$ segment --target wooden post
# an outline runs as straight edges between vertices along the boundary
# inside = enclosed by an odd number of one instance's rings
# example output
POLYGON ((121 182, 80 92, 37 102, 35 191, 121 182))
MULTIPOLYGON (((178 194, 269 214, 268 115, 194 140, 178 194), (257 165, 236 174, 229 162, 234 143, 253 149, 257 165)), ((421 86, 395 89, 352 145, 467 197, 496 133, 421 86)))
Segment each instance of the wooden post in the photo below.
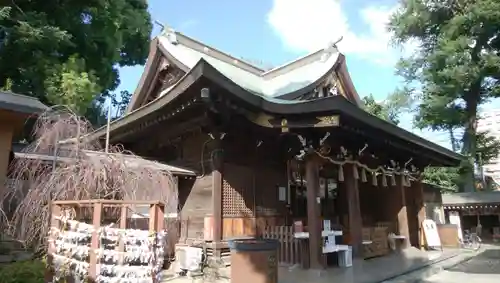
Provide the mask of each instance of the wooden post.
POLYGON ((52 231, 56 229, 60 229, 59 220, 56 218, 61 216, 61 207, 56 204, 49 203, 50 210, 51 215, 49 225, 49 235, 48 242, 47 261, 47 265, 45 273, 45 283, 53 282, 54 272, 53 267, 54 269, 53 262, 53 255, 56 251, 56 247, 55 242, 56 238, 53 236, 52 231))
MULTIPOLYGON (((126 203, 121 205, 121 210, 119 226, 120 229, 126 229, 127 227, 127 207, 126 203)), ((123 254, 125 250, 125 244, 122 238, 120 238, 119 244, 116 248, 119 253, 120 251, 120 257, 119 255, 118 263, 119 265, 123 265, 124 261, 124 254, 123 254)))
POLYGON ((151 204, 149 210, 149 231, 151 232, 155 232, 157 231, 157 227, 158 221, 157 223, 158 213, 157 204, 151 204))
POLYGON ((96 252, 99 248, 99 235, 98 230, 100 229, 102 213, 103 209, 103 204, 100 202, 95 202, 93 205, 93 227, 94 231, 92 232, 91 245, 89 255, 89 270, 88 274, 90 283, 93 283, 97 281, 98 273, 98 267, 97 269, 98 260, 96 252))
POLYGON ((321 226, 320 203, 318 202, 319 182, 319 163, 317 157, 311 153, 310 155, 306 157, 305 164, 305 172, 307 192, 307 223, 309 234, 309 242, 310 264, 310 269, 322 269, 321 251, 322 242, 321 231, 321 226))
POLYGON ((409 230, 407 210, 405 196, 404 175, 398 175, 396 185, 395 192, 395 198, 394 198, 397 203, 395 204, 398 209, 397 218, 398 234, 407 237, 403 240, 402 247, 404 248, 408 247, 410 242, 410 235, 409 230))
MULTIPOLYGON (((159 232, 163 231, 164 225, 164 206, 161 204, 152 204, 151 206, 150 204, 149 215, 149 231, 152 232, 159 232)), ((152 275, 151 273, 152 278, 152 282, 155 283, 159 282, 158 279, 157 274, 153 273, 152 275)), ((156 244, 157 242, 155 240, 155 244, 152 248, 153 252, 156 252, 156 244)), ((157 263, 155 258, 153 261, 153 267, 155 267, 157 263)))
POLYGON ((348 208, 349 229, 349 233, 351 238, 351 242, 353 250, 353 258, 363 258, 362 231, 362 220, 360 204, 359 197, 359 185, 358 180, 354 177, 355 164, 344 164, 344 181, 346 192, 348 208))
POLYGON ((152 232, 159 232, 163 231, 165 226, 165 222, 164 205, 159 203, 158 204, 154 204, 150 205, 149 214, 149 230, 152 232))
POLYGON ((417 214, 418 228, 418 233, 419 237, 418 246, 420 249, 424 248, 424 245, 420 239, 423 232, 422 229, 422 224, 423 222, 426 218, 426 214, 424 202, 424 197, 423 184, 421 180, 415 180, 412 184, 411 189, 413 190, 413 194, 415 197, 415 201, 417 214))
POLYGON ((157 222, 156 226, 157 228, 157 232, 165 231, 164 230, 166 227, 165 223, 165 208, 164 204, 158 204, 157 207, 157 222))
POLYGON ((212 184, 212 204, 213 226, 213 244, 214 254, 216 258, 221 259, 221 254, 220 243, 222 240, 222 226, 223 222, 222 207, 222 193, 223 179, 222 175, 223 167, 223 162, 222 141, 219 139, 215 139, 215 145, 213 157, 212 184))

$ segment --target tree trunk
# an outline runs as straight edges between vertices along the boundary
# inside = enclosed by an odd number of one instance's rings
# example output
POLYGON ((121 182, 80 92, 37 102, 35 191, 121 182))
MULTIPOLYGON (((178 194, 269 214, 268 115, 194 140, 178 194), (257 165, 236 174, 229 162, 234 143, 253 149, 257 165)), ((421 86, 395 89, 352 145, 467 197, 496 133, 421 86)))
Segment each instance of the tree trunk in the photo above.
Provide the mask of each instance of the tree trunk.
POLYGON ((448 133, 449 132, 451 146, 453 151, 456 152, 458 150, 457 146, 457 142, 453 132, 453 127, 450 125, 448 129, 448 133))
POLYGON ((481 83, 478 82, 473 84, 470 91, 464 96, 466 103, 466 120, 465 129, 463 137, 463 144, 462 153, 467 157, 467 161, 463 168, 462 175, 463 178, 462 191, 469 192, 475 191, 474 177, 474 166, 476 158, 477 144, 476 138, 477 118, 478 101, 480 96, 480 87, 481 83))

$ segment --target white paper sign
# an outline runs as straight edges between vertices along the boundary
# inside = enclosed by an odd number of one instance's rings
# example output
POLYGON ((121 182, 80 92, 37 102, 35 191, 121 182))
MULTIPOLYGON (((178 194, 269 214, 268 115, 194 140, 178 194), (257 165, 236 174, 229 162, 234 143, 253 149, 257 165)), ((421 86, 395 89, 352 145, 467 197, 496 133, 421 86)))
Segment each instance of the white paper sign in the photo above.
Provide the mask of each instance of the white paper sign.
POLYGON ((320 178, 319 181, 319 189, 318 196, 321 198, 325 198, 326 184, 326 180, 324 178, 320 178))
POLYGON ((280 185, 279 190, 279 201, 285 201, 287 200, 286 195, 287 188, 285 187, 281 187, 280 185))
POLYGON ((323 230, 326 231, 330 231, 331 229, 331 221, 329 220, 323 220, 323 230))
POLYGON ((427 245, 427 246, 432 247, 441 247, 441 243, 436 223, 432 220, 431 219, 427 219, 422 222, 422 225, 427 245))
POLYGON ((449 214, 449 220, 450 224, 453 224, 457 226, 458 232, 458 236, 461 242, 462 240, 463 242, 463 236, 462 232, 460 216, 458 212, 452 211, 449 214))

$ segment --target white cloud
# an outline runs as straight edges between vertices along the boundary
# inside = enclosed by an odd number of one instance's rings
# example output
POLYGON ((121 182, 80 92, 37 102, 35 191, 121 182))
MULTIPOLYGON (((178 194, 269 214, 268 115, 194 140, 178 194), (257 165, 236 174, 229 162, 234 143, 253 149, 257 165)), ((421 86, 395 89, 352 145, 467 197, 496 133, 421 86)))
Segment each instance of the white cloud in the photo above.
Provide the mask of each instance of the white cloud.
POLYGON ((364 25, 368 27, 364 33, 354 33, 343 8, 340 0, 273 0, 273 5, 267 16, 268 22, 281 39, 286 47, 297 52, 312 52, 325 47, 330 43, 343 36, 343 41, 338 45, 342 53, 353 54, 380 64, 393 65, 399 57, 400 51, 389 46, 391 35, 386 29, 390 14, 395 11, 396 7, 378 6, 368 6, 360 9, 359 15, 364 25))

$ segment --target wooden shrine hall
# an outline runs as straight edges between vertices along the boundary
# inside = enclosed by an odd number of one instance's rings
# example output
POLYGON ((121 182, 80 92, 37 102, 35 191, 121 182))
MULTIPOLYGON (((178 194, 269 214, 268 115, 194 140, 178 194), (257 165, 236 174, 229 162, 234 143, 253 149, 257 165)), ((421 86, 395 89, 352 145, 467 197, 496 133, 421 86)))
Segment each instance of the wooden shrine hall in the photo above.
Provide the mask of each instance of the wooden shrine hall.
MULTIPOLYGON (((351 247, 355 257, 371 257, 388 253, 387 240, 392 235, 403 246, 419 246, 419 226, 425 215, 420 174, 426 166, 458 166, 461 156, 367 113, 361 107, 361 102, 347 71, 345 57, 333 45, 271 70, 264 70, 195 40, 181 33, 168 29, 152 40, 145 69, 125 116, 110 123, 110 143, 122 145, 140 156, 195 171, 197 176, 178 177, 179 221, 183 222, 179 240, 200 239, 211 242, 218 256, 229 238, 264 237, 275 227, 295 228, 307 238, 309 267, 320 268, 324 263, 325 239, 331 235, 326 229, 339 231, 336 235, 342 235, 338 242, 351 247)), ((102 127, 86 138, 103 140, 107 130, 102 127)))

